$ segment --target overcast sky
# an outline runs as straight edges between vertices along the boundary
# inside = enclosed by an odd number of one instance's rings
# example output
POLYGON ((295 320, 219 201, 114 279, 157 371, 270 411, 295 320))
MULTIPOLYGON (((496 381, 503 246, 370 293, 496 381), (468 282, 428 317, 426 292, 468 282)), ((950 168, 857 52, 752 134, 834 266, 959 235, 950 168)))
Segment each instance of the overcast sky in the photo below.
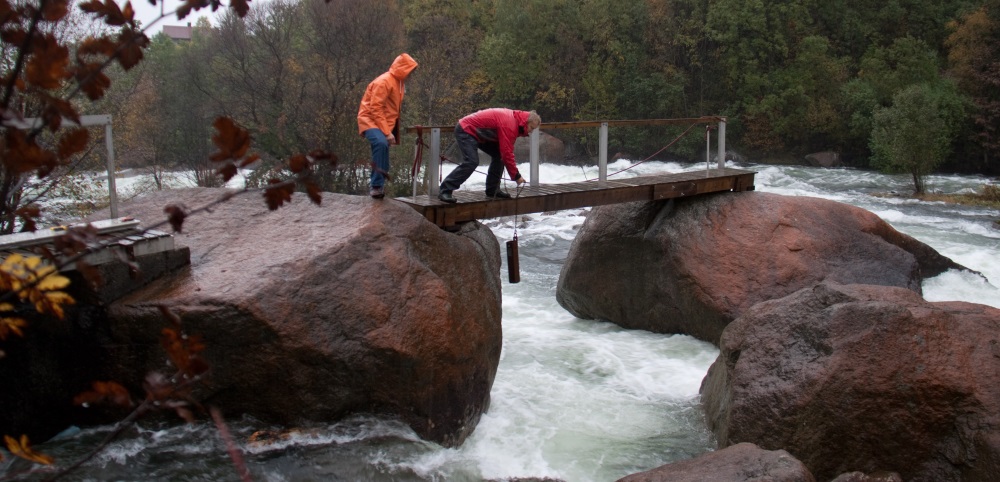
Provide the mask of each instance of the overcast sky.
MULTIPOLYGON (((169 12, 174 10, 184 3, 179 0, 167 0, 162 2, 158 1, 156 6, 150 5, 149 0, 132 0, 132 6, 136 13, 136 18, 141 21, 143 26, 147 26, 160 15, 161 4, 165 12, 169 12)), ((170 15, 154 25, 151 29, 147 31, 147 35, 151 37, 160 32, 164 25, 185 25, 188 23, 195 24, 199 17, 208 17, 211 22, 215 24, 210 8, 206 8, 190 14, 182 21, 179 21, 175 15, 170 15)), ((214 14, 218 14, 222 12, 224 8, 228 8, 228 1, 223 1, 224 7, 220 7, 214 14)), ((121 7, 125 4, 125 0, 116 0, 121 7)))

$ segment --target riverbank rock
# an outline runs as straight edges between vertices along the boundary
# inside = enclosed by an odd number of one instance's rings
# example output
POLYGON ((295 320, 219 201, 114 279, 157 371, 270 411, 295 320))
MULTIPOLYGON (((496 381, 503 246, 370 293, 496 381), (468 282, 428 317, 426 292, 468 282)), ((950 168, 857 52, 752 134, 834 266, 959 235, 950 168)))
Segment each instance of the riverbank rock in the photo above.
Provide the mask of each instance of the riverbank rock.
POLYGON ((687 334, 716 344, 724 327, 755 303, 781 297, 824 280, 903 287, 920 294, 922 280, 950 269, 965 269, 920 241, 901 233, 869 211, 829 200, 754 192, 743 192, 699 196, 668 201, 619 204, 593 208, 574 241, 558 279, 557 301, 572 314, 580 318, 608 320, 624 327, 657 332, 687 334))
POLYGON ((747 442, 771 449, 783 448, 803 462, 818 479, 827 480, 846 472, 896 472, 905 481, 992 481, 1000 471, 1000 351, 1000 309, 964 302, 928 302, 912 291, 896 287, 840 284, 825 282, 798 291, 786 297, 757 304, 728 326, 721 339, 720 354, 703 381, 701 392, 706 418, 721 447, 747 442))
POLYGON ((751 443, 740 443, 690 459, 668 464, 648 471, 630 475, 620 479, 616 482, 748 482, 753 481, 784 482, 811 482, 816 481, 807 468, 787 452, 783 450, 765 450, 751 443))
MULTIPOLYGON (((187 219, 175 242, 191 247, 191 267, 175 276, 163 278, 109 306, 109 341, 106 345, 112 379, 138 383, 150 369, 163 369, 165 355, 159 344, 159 331, 168 324, 157 307, 165 306, 181 317, 186 332, 200 335, 206 347, 203 354, 212 367, 211 378, 201 395, 231 418, 244 414, 265 421, 298 426, 311 422, 328 423, 354 411, 387 414, 401 418, 423 438, 448 446, 460 444, 473 430, 487 405, 501 350, 500 246, 488 227, 468 222, 458 234, 446 233, 400 202, 326 193, 319 207, 297 192, 290 205, 271 212, 259 196, 239 196, 187 219)), ((220 197, 225 191, 217 189, 190 189, 160 192, 120 206, 120 212, 149 224, 164 219, 163 206, 180 202, 194 209, 220 197)))
POLYGON ((823 151, 821 152, 812 153, 805 156, 806 164, 815 167, 829 168, 844 167, 839 154, 839 153, 832 151, 823 151))

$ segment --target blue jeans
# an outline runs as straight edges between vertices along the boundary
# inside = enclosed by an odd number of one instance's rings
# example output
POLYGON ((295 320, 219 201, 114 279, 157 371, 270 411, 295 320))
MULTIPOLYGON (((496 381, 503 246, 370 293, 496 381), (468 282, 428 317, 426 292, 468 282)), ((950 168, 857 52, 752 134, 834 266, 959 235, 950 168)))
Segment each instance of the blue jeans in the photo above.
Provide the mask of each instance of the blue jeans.
POLYGON ((383 187, 385 180, 385 173, 388 173, 389 167, 389 147, 387 139, 380 129, 374 128, 363 131, 363 135, 369 142, 371 146, 372 156, 372 161, 370 183, 370 187, 383 187))
POLYGON ((485 191, 489 195, 493 195, 499 188, 504 166, 499 149, 499 145, 495 142, 479 143, 474 137, 463 130, 460 125, 456 125, 455 132, 456 142, 463 156, 463 161, 459 166, 453 169, 440 186, 440 192, 451 192, 459 188, 471 175, 479 165, 478 149, 492 157, 487 172, 485 191))

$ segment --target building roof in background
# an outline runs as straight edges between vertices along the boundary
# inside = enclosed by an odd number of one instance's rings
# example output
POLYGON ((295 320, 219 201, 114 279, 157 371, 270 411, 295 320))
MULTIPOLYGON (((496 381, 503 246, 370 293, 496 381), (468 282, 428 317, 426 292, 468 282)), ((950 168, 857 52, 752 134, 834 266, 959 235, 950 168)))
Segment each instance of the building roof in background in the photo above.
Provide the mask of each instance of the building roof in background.
POLYGON ((169 37, 175 40, 191 40, 193 28, 189 25, 185 26, 171 26, 167 25, 163 26, 162 31, 165 34, 169 37))

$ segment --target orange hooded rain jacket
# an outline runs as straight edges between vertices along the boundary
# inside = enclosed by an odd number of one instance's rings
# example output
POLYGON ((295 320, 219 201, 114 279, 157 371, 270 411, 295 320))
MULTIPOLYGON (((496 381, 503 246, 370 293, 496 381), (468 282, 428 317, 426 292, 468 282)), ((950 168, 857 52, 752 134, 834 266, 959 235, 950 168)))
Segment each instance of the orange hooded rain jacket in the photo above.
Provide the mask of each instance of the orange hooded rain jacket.
POLYGON ((388 136, 396 128, 405 91, 404 81, 418 65, 414 59, 404 52, 396 58, 387 72, 374 79, 368 86, 362 99, 357 117, 358 121, 359 134, 363 135, 364 131, 374 128, 380 129, 382 133, 388 136))

